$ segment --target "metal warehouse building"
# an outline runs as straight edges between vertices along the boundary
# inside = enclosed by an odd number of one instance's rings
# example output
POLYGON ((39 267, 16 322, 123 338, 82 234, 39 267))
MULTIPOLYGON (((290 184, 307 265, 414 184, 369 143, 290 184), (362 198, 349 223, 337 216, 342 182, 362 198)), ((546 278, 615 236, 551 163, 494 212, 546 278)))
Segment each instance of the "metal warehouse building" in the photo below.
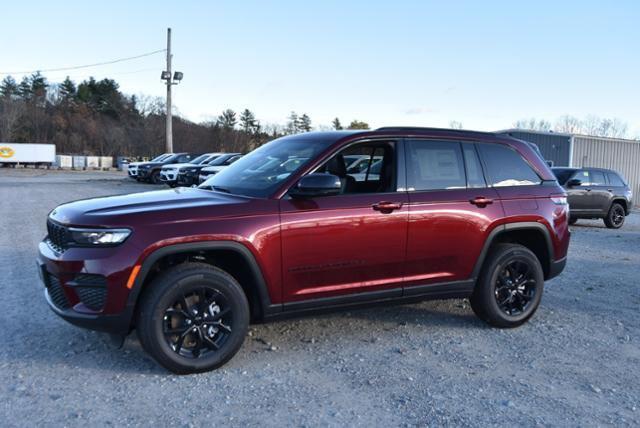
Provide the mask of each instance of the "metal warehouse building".
POLYGON ((553 166, 588 167, 594 167, 612 169, 622 174, 629 184, 633 192, 635 205, 640 205, 640 141, 632 140, 548 132, 531 131, 516 129, 509 129, 498 133, 534 143, 538 146, 545 159, 553 162, 553 166))

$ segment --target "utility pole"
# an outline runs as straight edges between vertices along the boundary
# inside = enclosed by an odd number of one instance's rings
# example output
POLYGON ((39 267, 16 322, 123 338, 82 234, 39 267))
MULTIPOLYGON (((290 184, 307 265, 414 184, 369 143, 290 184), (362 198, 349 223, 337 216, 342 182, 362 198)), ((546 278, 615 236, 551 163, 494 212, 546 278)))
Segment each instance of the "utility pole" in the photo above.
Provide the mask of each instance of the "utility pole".
POLYGON ((167 28, 167 47, 166 51, 167 55, 166 59, 167 67, 161 74, 161 79, 165 81, 167 87, 166 106, 166 153, 173 153, 172 122, 172 86, 180 83, 183 77, 183 73, 176 71, 172 76, 172 64, 171 41, 171 28, 167 28))
POLYGON ((172 63, 171 44, 171 28, 167 28, 167 58, 166 56, 167 65, 168 78, 166 81, 167 88, 166 103, 166 153, 173 153, 172 119, 172 106, 171 89, 173 85, 171 77, 172 75, 171 61, 172 63))

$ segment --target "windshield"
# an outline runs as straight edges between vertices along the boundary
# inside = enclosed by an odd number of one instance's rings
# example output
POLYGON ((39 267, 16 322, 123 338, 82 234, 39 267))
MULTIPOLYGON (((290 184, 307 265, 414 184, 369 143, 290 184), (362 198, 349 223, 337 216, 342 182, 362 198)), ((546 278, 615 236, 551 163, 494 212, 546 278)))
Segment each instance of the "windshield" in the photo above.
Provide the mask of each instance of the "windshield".
POLYGON ((209 166, 217 166, 225 164, 225 163, 232 155, 222 155, 213 159, 209 162, 208 163, 209 166))
POLYGON ((172 155, 170 154, 165 153, 165 154, 160 155, 150 161, 151 162, 159 162, 172 155))
POLYGON ((564 186, 569 179, 576 171, 577 170, 571 169, 559 169, 553 168, 552 171, 556 177, 559 184, 564 186))
POLYGON ((311 141, 307 138, 285 137, 266 144, 239 159, 200 185, 202 188, 254 197, 267 197, 277 189, 285 179, 321 152, 326 146, 318 142, 311 141))
POLYGON ((198 165, 209 159, 212 156, 209 154, 205 154, 200 156, 199 156, 188 162, 192 164, 198 165))

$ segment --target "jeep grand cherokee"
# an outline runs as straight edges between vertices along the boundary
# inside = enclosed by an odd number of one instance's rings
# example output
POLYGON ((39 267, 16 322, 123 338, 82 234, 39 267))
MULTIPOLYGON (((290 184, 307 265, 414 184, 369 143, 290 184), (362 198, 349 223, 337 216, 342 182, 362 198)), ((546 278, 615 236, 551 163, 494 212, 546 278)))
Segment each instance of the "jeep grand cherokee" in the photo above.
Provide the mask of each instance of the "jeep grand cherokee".
POLYGON ((382 128, 377 130, 308 133, 280 138, 258 148, 212 177, 202 188, 183 188, 84 200, 60 205, 47 218, 48 235, 39 246, 39 263, 47 300, 54 313, 79 326, 125 335, 135 328, 144 349, 160 364, 178 374, 217 369, 241 348, 250 322, 321 309, 445 298, 469 298, 474 312, 492 326, 504 328, 520 326, 535 313, 543 293, 544 281, 557 275, 564 269, 569 241, 567 195, 543 160, 527 142, 488 133, 420 128, 382 128), (345 158, 368 157, 368 163, 355 178, 347 172, 345 158), (372 174, 372 166, 380 161, 380 169, 372 174))

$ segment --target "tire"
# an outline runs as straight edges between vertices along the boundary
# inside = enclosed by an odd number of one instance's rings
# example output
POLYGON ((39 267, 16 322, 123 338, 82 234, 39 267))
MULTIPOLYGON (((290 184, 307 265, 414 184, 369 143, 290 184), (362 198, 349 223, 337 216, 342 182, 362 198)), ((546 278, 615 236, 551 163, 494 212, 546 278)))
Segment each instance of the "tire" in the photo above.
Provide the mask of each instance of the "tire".
POLYGON ((221 269, 202 263, 184 263, 162 273, 147 286, 147 292, 142 296, 137 315, 137 333, 143 348, 152 358, 169 371, 178 374, 185 374, 209 371, 222 366, 236 354, 242 345, 248 329, 250 315, 248 301, 241 287, 233 277, 221 269), (203 294, 205 303, 201 304, 203 294))
POLYGON ((156 184, 156 185, 161 183, 159 171, 156 171, 152 172, 149 180, 151 184, 156 184))
POLYGON ((575 217, 570 217, 568 222, 570 226, 571 225, 572 225, 576 223, 578 219, 575 217))
POLYGON ((501 328, 514 328, 526 322, 536 312, 542 297, 544 285, 544 274, 540 262, 534 253, 524 246, 517 244, 497 244, 487 258, 470 299, 471 306, 475 314, 490 325, 501 328), (522 272, 526 272, 524 285, 517 287, 519 281, 507 285, 510 278, 518 278, 522 272), (513 305, 515 309, 508 312, 505 306, 513 305), (503 307, 498 301, 506 302, 503 307))
POLYGON ((619 203, 616 202, 611 205, 606 217, 604 218, 604 222, 607 228, 618 229, 624 224, 625 220, 625 210, 623 206, 619 203))

